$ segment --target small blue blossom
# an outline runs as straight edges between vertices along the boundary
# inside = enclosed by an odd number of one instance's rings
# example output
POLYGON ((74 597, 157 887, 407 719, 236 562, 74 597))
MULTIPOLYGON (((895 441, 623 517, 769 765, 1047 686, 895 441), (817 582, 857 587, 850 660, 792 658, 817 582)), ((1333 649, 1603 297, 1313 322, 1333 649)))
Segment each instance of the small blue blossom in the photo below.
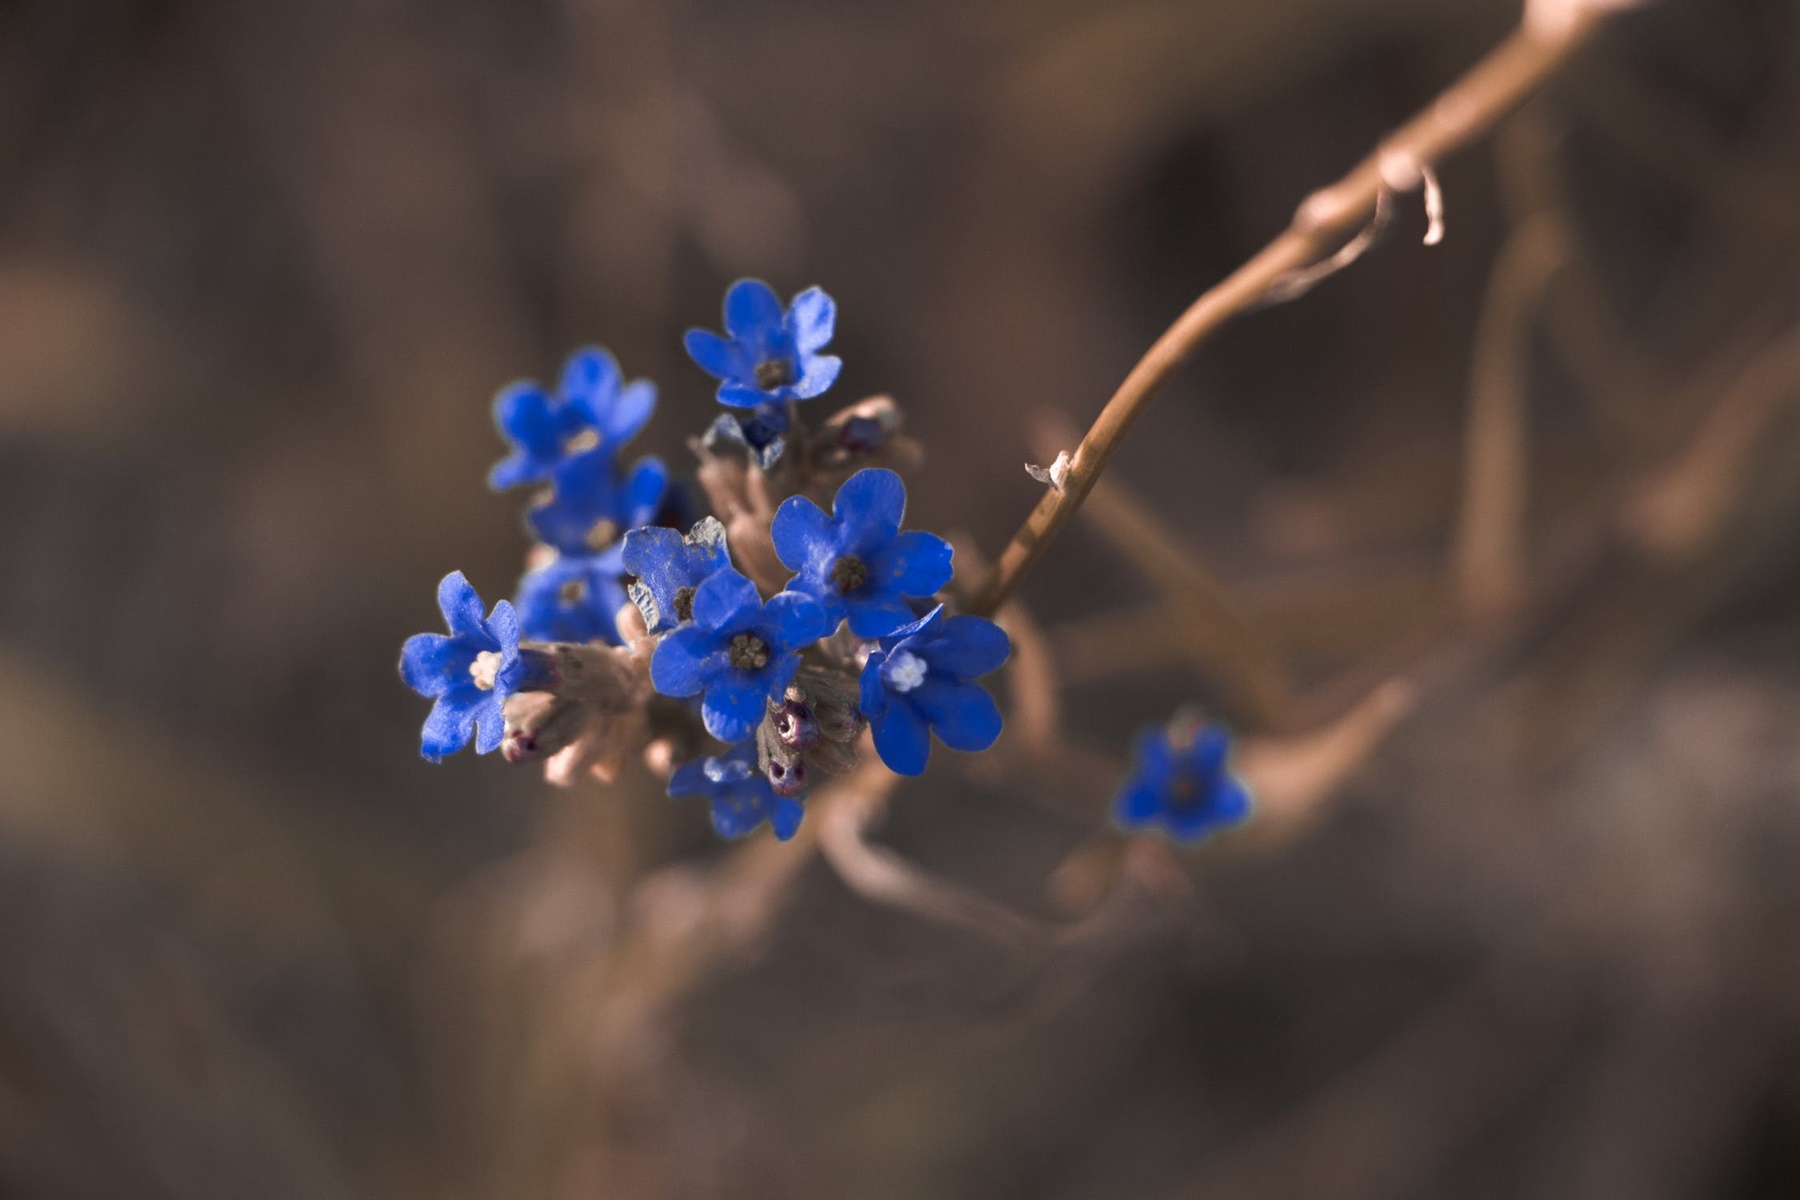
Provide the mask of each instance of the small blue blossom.
POLYGON ((904 484, 895 472, 878 468, 858 471, 837 491, 831 517, 803 495, 791 497, 777 510, 771 530, 775 550, 783 565, 799 573, 787 586, 818 601, 834 625, 847 617, 852 631, 860 637, 882 637, 915 620, 906 597, 929 597, 951 580, 953 548, 944 539, 923 531, 900 531, 906 500, 904 484))
POLYGON ((646 379, 625 384, 615 358, 605 349, 591 347, 575 352, 566 362, 558 390, 552 395, 533 380, 510 385, 495 398, 494 419, 499 432, 513 447, 512 453, 492 468, 488 482, 495 491, 547 480, 566 459, 597 446, 615 453, 641 430, 655 409, 656 387, 646 379))
POLYGON ((817 604, 805 596, 785 591, 764 603, 752 583, 733 568, 718 570, 697 587, 692 604, 693 620, 662 636, 651 661, 651 680, 658 692, 675 698, 703 694, 702 716, 707 731, 722 742, 736 742, 748 737, 763 719, 768 701, 780 698, 798 668, 800 651, 831 631, 829 620, 817 604))
POLYGON ((1194 841, 1213 831, 1241 823, 1249 815, 1250 797, 1245 785, 1226 770, 1231 737, 1223 727, 1213 724, 1201 726, 1179 744, 1167 728, 1150 729, 1139 735, 1135 748, 1133 769, 1115 803, 1115 819, 1127 830, 1161 825, 1173 839, 1194 841))
POLYGON ((602 641, 616 646, 621 642, 615 616, 628 601, 622 578, 625 573, 620 547, 616 544, 596 554, 557 554, 552 561, 527 573, 520 581, 516 604, 522 635, 531 640, 562 642, 602 641))
POLYGON ((690 329, 683 340, 688 353, 699 366, 720 381, 716 399, 730 407, 741 408, 813 398, 823 393, 836 380, 842 365, 838 357, 818 354, 832 339, 835 322, 835 302, 816 286, 798 295, 784 312, 778 295, 761 280, 743 279, 730 286, 724 302, 724 323, 728 338, 703 329, 690 329))
POLYGON ((409 638, 403 648, 399 673, 410 688, 435 701, 422 729, 421 755, 435 762, 465 746, 474 737, 478 755, 498 749, 504 734, 503 704, 507 697, 541 682, 539 662, 521 654, 519 624, 511 603, 499 600, 488 618, 483 619, 483 601, 461 572, 453 572, 439 583, 438 603, 450 636, 426 633, 409 638))
POLYGON ((604 549, 628 529, 655 521, 669 486, 668 471, 660 459, 649 457, 639 460, 625 476, 610 449, 602 447, 571 457, 555 469, 552 498, 528 512, 528 522, 535 537, 565 554, 582 554, 604 549))
POLYGON ((703 440, 706 450, 717 452, 724 445, 742 446, 754 463, 766 471, 771 469, 787 448, 787 436, 793 426, 785 405, 762 403, 740 416, 738 412, 722 413, 709 428, 703 440))
POLYGON ((860 679, 860 710, 870 720, 874 743, 883 762, 897 774, 918 775, 924 771, 930 750, 930 730, 951 749, 972 752, 988 749, 1001 733, 1002 717, 990 694, 969 680, 1001 667, 1011 651, 1007 635, 989 620, 969 615, 946 616, 941 604, 925 616, 882 637, 877 648, 870 653, 860 679))
POLYGON ((693 601, 699 586, 714 573, 730 566, 724 526, 716 519, 709 516, 697 523, 685 537, 673 529, 652 526, 632 529, 623 538, 622 568, 637 579, 628 588, 631 600, 637 605, 650 632, 662 632, 692 618, 693 601))
POLYGON ((737 838, 749 834, 767 819, 779 841, 792 838, 805 813, 799 800, 778 796, 759 768, 754 742, 746 741, 717 756, 688 761, 674 771, 667 789, 671 797, 704 796, 710 801, 713 827, 724 838, 737 838))

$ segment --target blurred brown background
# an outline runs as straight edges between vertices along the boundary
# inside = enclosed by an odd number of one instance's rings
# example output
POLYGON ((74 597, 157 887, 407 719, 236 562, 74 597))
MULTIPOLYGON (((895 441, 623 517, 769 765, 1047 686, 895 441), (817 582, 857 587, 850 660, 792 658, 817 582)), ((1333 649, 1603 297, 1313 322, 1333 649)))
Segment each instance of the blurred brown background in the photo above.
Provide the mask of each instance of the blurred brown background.
MULTIPOLYGON (((1044 413, 1085 421, 1164 324, 1517 22, 1507 0, 1170 0, 880 4, 785 0, 10 0, 0 5, 0 686, 0 1194, 23 1197, 1584 1197, 1800 1197, 1800 436, 1793 326, 1800 228, 1800 12, 1790 0, 1667 0, 1619 20, 1519 119, 1445 168, 1449 240, 1427 251, 1415 197, 1377 253, 1297 303, 1248 316, 1208 347, 1137 429, 1112 471, 1261 633, 1295 701, 1278 717, 1249 704, 1185 646, 1144 571, 1104 525, 1078 521, 1024 589, 1062 670, 1069 742, 1112 763, 1137 725, 1197 699, 1255 733, 1330 721, 1386 663, 1437 662, 1426 702, 1307 821, 1183 858, 1194 885, 1074 946, 1026 947, 874 905, 805 853, 776 884, 707 908, 722 860, 698 805, 666 800, 647 777, 560 793, 492 758, 427 766, 413 752, 425 707, 393 675, 401 638, 436 625, 432 586, 458 567, 491 599, 510 591, 522 553, 516 500, 486 493, 492 391, 596 340, 663 387, 647 446, 685 468, 684 438, 711 418, 710 385, 678 348, 741 273, 838 297, 842 400, 890 390, 932 452, 913 489, 915 524, 967 530, 991 555, 1036 499, 1044 413), (1529 435, 1528 612, 1474 655, 1453 586, 1469 399, 1486 384, 1522 398, 1529 435), (1633 555, 1605 536, 1648 478, 1717 500, 1675 553, 1633 555)), ((949 755, 897 796, 880 840, 1021 913, 1054 919, 1044 881, 1092 835, 1108 797, 1016 769, 1001 750, 988 770, 949 755)))

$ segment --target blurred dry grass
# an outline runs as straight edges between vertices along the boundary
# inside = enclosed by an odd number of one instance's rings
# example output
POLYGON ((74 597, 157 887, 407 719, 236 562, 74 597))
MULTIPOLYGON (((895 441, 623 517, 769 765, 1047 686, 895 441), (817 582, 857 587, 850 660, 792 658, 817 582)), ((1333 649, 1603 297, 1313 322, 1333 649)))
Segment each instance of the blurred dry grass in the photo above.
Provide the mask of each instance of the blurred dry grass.
MULTIPOLYGON (((711 402, 676 340, 741 272, 838 295, 846 396, 893 391, 933 452, 914 492, 918 519, 995 551, 1037 495, 1021 471, 1048 413, 1083 421, 1168 318, 1513 24, 1512 4, 1371 0, 913 5, 15 0, 0 7, 0 732, 0 1193, 30 1197, 1117 1196, 1800 1196, 1800 756, 1794 323, 1800 224, 1800 18, 1787 0, 1669 0, 1623 20, 1494 142, 1447 167, 1450 240, 1423 251, 1414 208, 1382 250, 1299 302, 1230 327, 1142 423, 1096 503, 1025 589, 1061 678, 1066 745, 1026 744, 897 792, 879 839, 1043 929, 1060 919, 1044 881, 1118 856, 1090 839, 1103 785, 1135 723, 1197 697, 1258 730, 1310 729, 1398 670, 1429 696, 1328 809, 1186 862, 1127 860, 1144 893, 1049 942, 996 940, 985 908, 955 927, 873 905, 800 849, 759 843, 722 873, 702 816, 642 779, 559 794, 487 760, 430 769, 410 753, 421 712, 390 668, 401 637, 433 623, 430 584, 452 566, 503 593, 521 553, 512 503, 483 492, 491 389, 596 339, 664 387, 652 445, 676 463, 711 402), (1205 639, 1210 587, 1261 641, 1205 639)), ((1013 741, 1050 719, 1016 712, 1013 741)))

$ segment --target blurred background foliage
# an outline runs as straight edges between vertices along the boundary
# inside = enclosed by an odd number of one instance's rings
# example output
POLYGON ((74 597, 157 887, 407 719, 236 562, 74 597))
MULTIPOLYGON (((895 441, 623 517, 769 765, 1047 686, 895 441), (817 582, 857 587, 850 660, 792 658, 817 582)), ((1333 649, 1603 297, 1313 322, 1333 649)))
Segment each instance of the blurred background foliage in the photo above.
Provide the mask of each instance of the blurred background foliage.
MULTIPOLYGON (((837 295, 843 400, 892 391, 932 455, 912 486, 915 520, 996 553, 1039 493, 1018 467, 1095 410, 1165 323, 1517 22, 1506 0, 1171 0, 873 4, 790 0, 6 0, 0 11, 0 887, 0 1191, 15 1197, 1625 1197, 1800 1196, 1800 619, 1796 297, 1800 242, 1800 14, 1789 0, 1664 0, 1618 21, 1498 137, 1445 166, 1451 236, 1427 251, 1412 201, 1380 251, 1303 299, 1234 324, 1174 384, 1115 461, 1116 502, 1150 513, 1229 596, 1278 661, 1289 702, 1259 706, 1192 645, 1114 520, 1079 521, 1024 588, 1061 672, 1069 744, 1116 770, 1132 727, 1195 699, 1257 734, 1329 720, 1384 665, 1432 645, 1429 700, 1308 819, 1190 855, 1159 901, 1052 952, 875 906, 807 852, 718 905, 722 857, 698 805, 667 800, 647 774, 558 793, 493 759, 426 766, 413 753, 423 708, 392 672, 401 638, 434 625, 432 585, 458 567, 491 597, 510 588, 523 552, 515 501, 486 493, 492 390, 597 340, 663 389, 647 444, 682 469, 713 402, 678 343, 739 274, 837 295), (1470 667, 1454 579, 1470 397, 1504 376, 1530 430, 1526 577, 1564 580, 1470 667), (1562 553, 1671 460, 1718 510, 1677 554, 1562 553)), ((898 793, 880 840, 1023 913, 1050 919, 1045 880, 1091 842, 1107 771, 1053 779, 1006 759, 946 764, 898 793)))

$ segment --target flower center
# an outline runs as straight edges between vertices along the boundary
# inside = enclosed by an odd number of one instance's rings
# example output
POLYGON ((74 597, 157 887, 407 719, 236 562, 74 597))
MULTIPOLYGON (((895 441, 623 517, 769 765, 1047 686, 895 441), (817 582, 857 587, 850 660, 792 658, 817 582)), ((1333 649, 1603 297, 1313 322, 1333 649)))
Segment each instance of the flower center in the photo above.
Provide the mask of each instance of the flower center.
POLYGON ((743 632, 734 636, 730 643, 728 653, 730 663, 733 667, 743 670, 759 670, 766 666, 771 658, 768 644, 760 637, 753 633, 743 632))
POLYGON ((611 520, 603 519, 594 524, 588 532, 585 539, 589 548, 597 552, 605 549, 619 538, 619 526, 611 520))
POLYGON ((578 580, 571 580, 561 585, 558 591, 558 596, 560 604, 566 607, 572 607, 582 604, 586 597, 587 589, 584 581, 578 580))
POLYGON ((483 690, 492 690, 496 684, 496 678, 502 659, 502 654, 494 651, 479 652, 469 668, 469 672, 476 687, 483 690))
POLYGON ((927 677, 927 665, 921 658, 907 651, 900 651, 889 658, 885 672, 887 684, 896 692, 907 693, 921 685, 927 677))
POLYGON ((866 564, 856 555, 845 555, 836 561, 831 572, 831 581, 841 594, 853 592, 863 587, 867 583, 869 573, 866 564))
POLYGON ((600 444, 600 435, 596 430, 589 428, 581 431, 566 440, 564 444, 564 453, 571 455, 580 453, 597 448, 600 444))
POLYGON ((792 370, 789 363, 784 359, 768 359, 756 365, 755 376, 759 387, 767 392, 789 384, 792 379, 792 370))
POLYGON ((673 599, 673 608, 679 621, 685 622, 693 619, 693 606, 696 588, 691 586, 684 586, 676 590, 673 599))

